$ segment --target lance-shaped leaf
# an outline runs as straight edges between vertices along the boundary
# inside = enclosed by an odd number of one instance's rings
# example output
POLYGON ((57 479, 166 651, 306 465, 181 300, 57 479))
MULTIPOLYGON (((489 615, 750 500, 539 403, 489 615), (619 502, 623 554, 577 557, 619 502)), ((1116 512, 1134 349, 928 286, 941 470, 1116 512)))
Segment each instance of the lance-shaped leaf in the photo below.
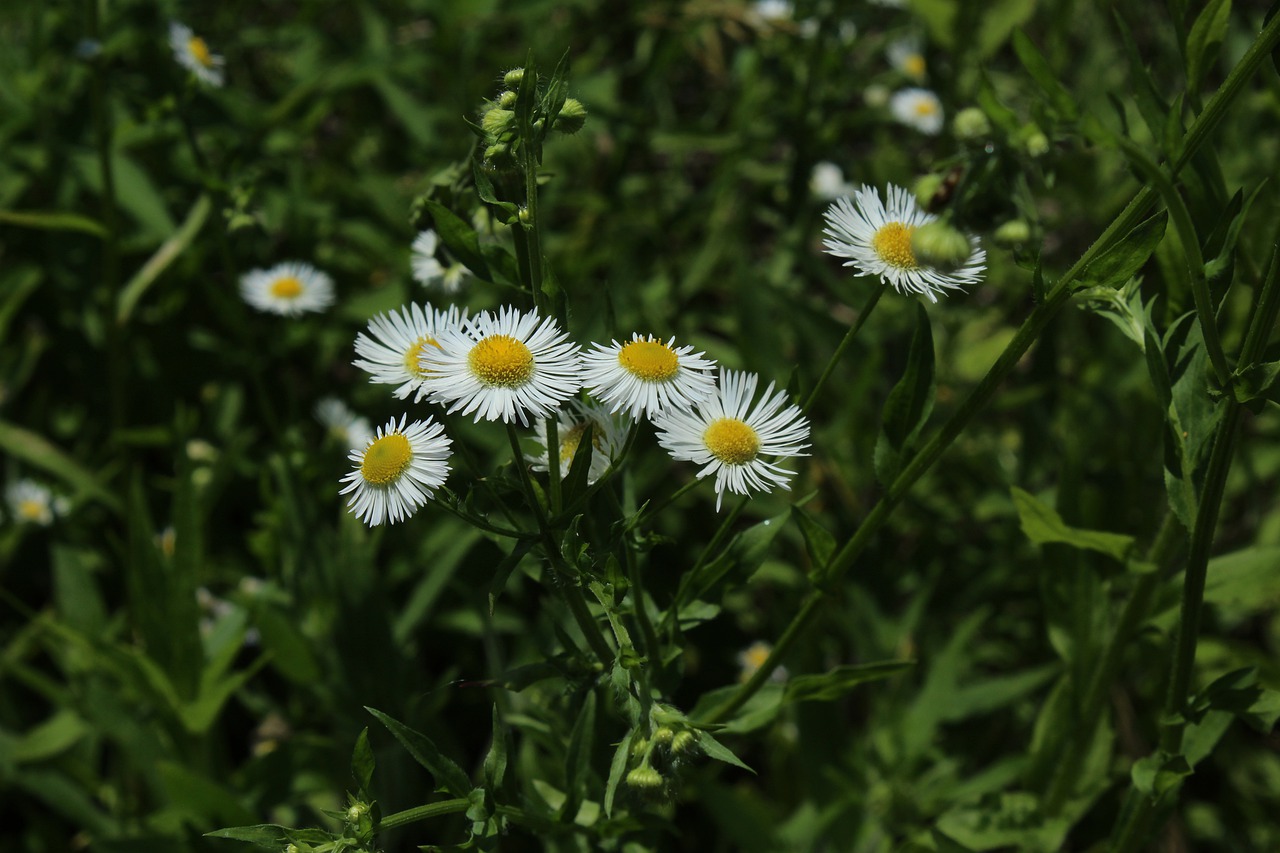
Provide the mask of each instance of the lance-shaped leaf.
POLYGON ((1023 531, 1035 544, 1058 543, 1067 544, 1079 548, 1102 552, 1124 562, 1135 543, 1132 536, 1071 527, 1065 523, 1057 512, 1024 490, 1014 487, 1011 490, 1023 531))
POLYGON ((429 738, 375 709, 366 706, 366 710, 386 726, 411 755, 414 759, 431 773, 437 784, 437 790, 446 791, 456 797, 463 798, 469 797, 472 787, 468 777, 455 762, 443 755, 429 738))

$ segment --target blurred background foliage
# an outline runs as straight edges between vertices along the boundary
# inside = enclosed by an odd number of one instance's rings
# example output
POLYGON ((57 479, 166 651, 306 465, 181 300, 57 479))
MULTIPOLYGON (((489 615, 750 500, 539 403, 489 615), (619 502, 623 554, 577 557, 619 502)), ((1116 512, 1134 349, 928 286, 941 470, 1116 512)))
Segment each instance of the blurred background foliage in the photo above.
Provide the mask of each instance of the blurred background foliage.
MULTIPOLYGON (((800 2, 780 19, 728 0, 681 2, 203 2, 7 0, 0 9, 0 212, 0 345, 0 438, 6 482, 32 475, 71 499, 70 511, 46 529, 5 515, 0 540, 0 846, 32 852, 236 849, 201 834, 235 824, 336 825, 325 811, 344 808, 351 749, 373 706, 425 733, 468 772, 484 760, 496 701, 512 730, 511 789, 555 811, 555 793, 575 782, 597 799, 623 726, 602 713, 586 779, 566 780, 565 745, 583 702, 582 685, 563 678, 508 692, 488 680, 557 653, 559 614, 527 560, 490 613, 483 595, 504 552, 478 530, 431 508, 409 523, 369 532, 345 514, 336 491, 347 448, 312 416, 319 399, 336 395, 377 424, 404 410, 351 366, 353 337, 374 313, 431 297, 409 275, 409 247, 429 196, 469 220, 479 211, 469 167, 481 105, 530 51, 548 68, 567 50, 572 94, 590 111, 584 131, 548 145, 542 203, 547 259, 569 298, 572 335, 583 343, 640 330, 678 339, 802 393, 811 386, 872 288, 820 253, 823 201, 809 189, 813 166, 829 160, 853 183, 913 185, 921 175, 961 172, 957 221, 985 237, 990 269, 983 284, 929 308, 937 359, 934 423, 941 423, 992 364, 1030 308, 1036 257, 1049 281, 1074 261, 1139 187, 1122 154, 1081 129, 1086 114, 1154 152, 1169 131, 1146 110, 1183 92, 1187 31, 1197 11, 1182 4, 934 0, 892 5, 800 2), (235 291, 240 273, 297 257, 335 277, 339 304, 299 322, 250 312, 235 291), (949 126, 931 137, 892 121, 880 95, 911 83, 885 59, 889 43, 916 37, 949 126), (170 56, 168 21, 182 20, 226 58, 226 87, 198 88, 170 56), (1064 89, 1065 105, 1043 94, 1009 42, 1016 31, 1037 46, 1064 89), (983 108, 993 129, 978 139, 958 139, 949 118, 968 105, 983 108), (989 235, 1011 219, 1027 223, 1028 236, 1001 247, 989 235), (105 203, 103 159, 108 159, 119 210, 105 203), (25 221, 14 211, 72 214, 25 221)), ((1155 613, 1127 650, 1106 723, 1081 762, 1074 806, 1048 817, 1036 805, 1057 760, 1069 681, 1087 676, 1136 573, 1100 552, 1028 542, 1010 488, 1024 489, 1075 527, 1130 534, 1145 551, 1167 515, 1163 418, 1139 346, 1121 331, 1132 305, 1106 300, 1060 314, 957 446, 914 489, 787 664, 792 675, 874 660, 914 659, 911 671, 836 701, 778 705, 721 736, 758 775, 700 759, 684 770, 668 803, 635 803, 607 834, 549 834, 513 826, 501 849, 586 849, 608 843, 677 850, 1085 849, 1105 842, 1134 760, 1151 750, 1178 592, 1174 576, 1159 588, 1155 613)), ((1196 682, 1250 665, 1275 687, 1280 602, 1277 411, 1247 416, 1215 546, 1196 682)), ((813 409, 814 446, 792 494, 838 540, 846 539, 881 491, 872 463, 884 400, 906 365, 916 306, 888 293, 813 409)), ((1229 256, 1236 282, 1219 310, 1226 330, 1240 330, 1280 215, 1271 179, 1280 171, 1280 79, 1268 65, 1185 177, 1184 192, 1202 234, 1229 220, 1236 190, 1253 201, 1229 256)), ((809 585, 805 538, 790 524, 689 616, 671 703, 689 711, 707 691, 737 682, 741 649, 779 636, 809 585)), ((1206 750, 1160 843, 1198 850, 1280 850, 1277 737, 1212 716, 1201 733, 1206 750)), ((662 607, 718 522, 705 486, 646 530, 645 584, 662 607)), ((1163 333, 1192 305, 1176 236, 1167 236, 1133 288, 1163 333)), ((385 813, 426 802, 433 783, 376 724, 374 791, 385 813)), ((1197 110, 1259 30, 1266 5, 1237 2, 1186 109, 1197 110)), ((631 497, 641 502, 690 477, 643 435, 632 470, 631 497)), ((379 838, 387 851, 464 841, 468 822, 459 814, 379 838)), ((479 470, 508 464, 499 433, 457 424, 479 470)), ((752 500, 738 527, 787 514, 787 494, 752 500)), ((461 298, 475 311, 510 299, 502 288, 473 282, 461 298)))

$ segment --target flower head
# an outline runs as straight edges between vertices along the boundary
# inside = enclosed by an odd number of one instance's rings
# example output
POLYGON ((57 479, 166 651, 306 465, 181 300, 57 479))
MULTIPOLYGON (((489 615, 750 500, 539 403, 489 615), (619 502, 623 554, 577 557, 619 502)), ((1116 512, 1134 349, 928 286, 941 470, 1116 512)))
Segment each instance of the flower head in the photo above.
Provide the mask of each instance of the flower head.
POLYGON ((517 421, 526 427, 531 419, 548 416, 581 387, 578 348, 552 319, 543 319, 533 312, 523 313, 508 306, 495 313, 485 311, 463 322, 460 328, 443 329, 437 336, 438 347, 423 348, 418 364, 426 373, 420 393, 449 407, 448 412, 462 411, 463 415, 475 414, 475 420, 501 420, 506 423, 517 421))
POLYGON ((362 450, 373 438, 373 429, 368 419, 356 414, 342 401, 334 397, 326 397, 318 402, 315 409, 315 415, 318 421, 327 428, 329 432, 348 446, 350 450, 362 450))
POLYGON ((425 394, 422 388, 427 373, 421 365, 420 357, 425 348, 438 348, 437 336, 444 330, 458 328, 466 318, 466 310, 451 306, 447 311, 411 304, 395 311, 373 317, 368 324, 368 333, 359 333, 354 344, 358 358, 353 364, 370 373, 372 382, 397 385, 394 395, 402 400, 416 391, 418 400, 425 394))
POLYGON ((827 238, 824 242, 827 253, 849 260, 843 265, 856 267, 861 274, 877 276, 900 292, 919 294, 936 303, 938 293, 976 283, 985 267, 985 252, 978 246, 976 238, 970 238, 972 248, 967 260, 953 269, 945 271, 923 264, 912 249, 912 235, 921 226, 937 221, 936 217, 921 210, 907 190, 889 185, 883 204, 877 190, 863 185, 852 198, 841 198, 825 212, 827 238))
MULTIPOLYGON (((605 406, 595 401, 584 402, 574 399, 557 412, 558 465, 561 479, 567 476, 575 455, 582 441, 589 437, 592 444, 592 453, 587 479, 588 483, 595 483, 608 469, 621 452, 625 444, 628 430, 605 406)), ((538 456, 525 456, 534 470, 545 472, 550 469, 550 447, 547 428, 548 419, 543 419, 537 427, 536 436, 543 449, 538 456)))
POLYGON ((223 69, 225 62, 223 57, 212 53, 204 39, 195 35, 189 27, 177 22, 171 22, 169 29, 169 42, 176 61, 191 72, 204 83, 216 87, 223 86, 223 69))
POLYGON ((793 473, 762 457, 804 457, 810 430, 809 423, 796 405, 786 405, 786 392, 774 393, 774 384, 769 385, 758 403, 752 405, 759 377, 754 374, 721 369, 717 392, 688 411, 664 410, 653 419, 659 443, 675 459, 691 461, 703 466, 696 476, 702 478, 714 473, 718 511, 725 490, 741 495, 778 488, 789 489, 789 481, 793 473))
POLYGON ((903 38, 890 43, 886 51, 889 61, 893 68, 903 75, 918 83, 924 81, 926 74, 926 62, 919 41, 913 38, 903 38))
POLYGON ((279 264, 267 270, 257 269, 245 274, 241 279, 240 286, 241 294, 246 302, 259 311, 287 316, 298 316, 305 312, 321 312, 334 302, 334 286, 331 278, 311 265, 301 262, 293 261, 279 264))
POLYGON ((428 287, 439 287, 445 294, 457 294, 470 274, 461 262, 445 266, 436 258, 439 245, 438 236, 434 230, 428 229, 419 233, 412 245, 411 266, 414 280, 428 287))
POLYGON ((443 427, 429 418, 425 421, 415 421, 405 427, 406 416, 402 415, 398 425, 393 417, 384 427, 379 427, 375 436, 364 449, 352 451, 349 458, 357 467, 340 481, 346 484, 339 494, 353 493, 348 501, 348 509, 369 526, 398 522, 409 517, 430 498, 447 477, 451 440, 444 434, 443 427))
POLYGON ((596 343, 593 350, 583 356, 582 382, 593 395, 610 406, 612 412, 625 411, 635 420, 646 413, 650 416, 664 408, 686 408, 714 392, 714 378, 711 373, 716 363, 694 352, 692 346, 674 347, 674 337, 664 343, 653 337, 633 333, 631 341, 621 345, 616 339, 608 346, 596 343))
POLYGON ((49 527, 57 516, 65 514, 69 508, 68 500, 62 497, 55 497, 49 487, 29 479, 22 479, 7 484, 5 491, 5 500, 14 521, 21 524, 32 524, 49 527))
POLYGON ((854 187, 845 181, 843 173, 839 166, 829 161, 822 161, 814 165, 810 177, 810 190, 817 198, 825 200, 832 200, 853 191, 854 187))
MULTIPOLYGON (((739 652, 737 656, 740 668, 739 680, 744 683, 750 679, 764 664, 774 649, 770 644, 761 640, 757 640, 739 652)), ((776 682, 782 682, 787 679, 788 673, 785 667, 779 666, 770 674, 770 680, 776 682)))
POLYGON ((944 114, 940 100, 932 91, 921 88, 907 88, 895 92, 889 100, 889 109, 896 120, 926 135, 937 135, 944 125, 944 114))

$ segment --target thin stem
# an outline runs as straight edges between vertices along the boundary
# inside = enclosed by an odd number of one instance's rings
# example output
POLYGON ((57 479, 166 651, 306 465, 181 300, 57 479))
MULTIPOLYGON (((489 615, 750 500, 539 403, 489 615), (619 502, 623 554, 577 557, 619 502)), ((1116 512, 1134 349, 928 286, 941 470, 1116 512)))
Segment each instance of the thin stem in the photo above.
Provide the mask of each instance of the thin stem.
POLYGON ((845 335, 827 363, 825 369, 804 401, 801 407, 802 411, 808 413, 819 396, 831 374, 888 287, 888 283, 882 280, 867 300, 857 318, 845 335))
POLYGON ((1263 280, 1261 292, 1258 297, 1242 344, 1238 364, 1242 369, 1254 366, 1265 347, 1276 323, 1277 315, 1280 311, 1280 288, 1277 284, 1278 272, 1280 272, 1280 235, 1277 235, 1263 280))
POLYGON ((465 812, 470 806, 470 801, 464 798, 456 798, 448 800, 407 809, 382 818, 378 823, 376 832, 381 832, 393 829, 416 822, 444 815, 465 812))
MULTIPOLYGON (((549 512, 554 516, 559 513, 562 507, 562 486, 560 468, 560 441, 558 435, 558 423, 557 418, 554 414, 544 419, 547 439, 549 512)), ((587 439, 592 438, 588 427, 587 439)))

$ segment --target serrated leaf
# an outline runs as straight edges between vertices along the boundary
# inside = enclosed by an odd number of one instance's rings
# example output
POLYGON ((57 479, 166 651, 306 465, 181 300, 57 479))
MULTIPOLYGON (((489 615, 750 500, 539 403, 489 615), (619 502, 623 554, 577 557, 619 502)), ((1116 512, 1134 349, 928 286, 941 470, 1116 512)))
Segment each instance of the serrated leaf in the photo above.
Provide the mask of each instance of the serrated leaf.
POLYGON ((787 684, 785 702, 833 701, 844 697, 860 684, 887 678, 902 672, 914 666, 913 661, 888 661, 879 663, 840 666, 825 673, 797 676, 787 684))
POLYGON ((1186 49, 1186 59, 1187 91, 1195 91, 1199 89, 1210 64, 1215 60, 1225 35, 1231 10, 1231 0, 1208 0, 1193 24, 1187 38, 1186 49))
POLYGON ((455 762, 443 755, 428 737, 408 727, 380 711, 366 706, 366 710, 386 726, 412 757, 432 774, 438 786, 437 790, 446 791, 456 797, 467 798, 472 790, 472 786, 468 777, 455 762))
POLYGON ((1122 562, 1126 560, 1134 542, 1133 536, 1069 527, 1056 511, 1022 489, 1012 486, 1011 491, 1022 529, 1031 541, 1037 544, 1060 543, 1108 554, 1122 562))

